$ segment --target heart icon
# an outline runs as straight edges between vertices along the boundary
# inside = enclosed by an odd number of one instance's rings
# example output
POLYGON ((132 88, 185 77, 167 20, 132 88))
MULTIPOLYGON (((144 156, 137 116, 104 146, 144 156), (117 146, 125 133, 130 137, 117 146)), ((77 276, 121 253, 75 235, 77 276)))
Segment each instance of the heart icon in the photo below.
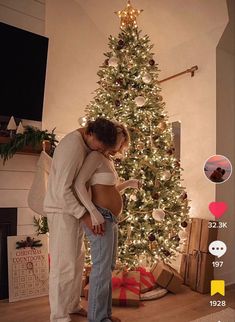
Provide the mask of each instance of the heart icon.
POLYGON ((209 205, 209 209, 211 213, 215 216, 216 219, 220 218, 227 210, 228 209, 228 205, 224 202, 211 202, 209 205))

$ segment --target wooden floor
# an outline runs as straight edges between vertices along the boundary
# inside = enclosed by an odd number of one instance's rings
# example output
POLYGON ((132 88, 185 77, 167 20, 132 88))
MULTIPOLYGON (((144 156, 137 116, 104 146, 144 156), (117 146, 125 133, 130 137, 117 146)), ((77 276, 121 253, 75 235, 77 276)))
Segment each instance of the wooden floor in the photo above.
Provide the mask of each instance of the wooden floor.
MULTIPOLYGON (((221 299, 221 296, 211 298, 210 295, 202 295, 192 291, 185 286, 180 294, 174 295, 169 293, 164 297, 157 300, 141 302, 143 304, 138 308, 127 308, 113 307, 113 314, 121 318, 122 322, 189 322, 198 318, 223 309, 226 307, 214 308, 209 307, 209 300, 221 299)), ((13 303, 9 303, 6 300, 0 301, 0 322, 49 322, 49 306, 47 297, 41 298, 21 301, 13 303)), ((226 292, 226 299, 227 307, 235 308, 235 286, 231 286, 226 292)), ((71 317, 73 322, 83 322, 88 321, 84 318, 73 315, 71 317)), ((84 307, 87 307, 87 302, 83 300, 84 307)), ((224 322, 228 321, 220 321, 224 322)))

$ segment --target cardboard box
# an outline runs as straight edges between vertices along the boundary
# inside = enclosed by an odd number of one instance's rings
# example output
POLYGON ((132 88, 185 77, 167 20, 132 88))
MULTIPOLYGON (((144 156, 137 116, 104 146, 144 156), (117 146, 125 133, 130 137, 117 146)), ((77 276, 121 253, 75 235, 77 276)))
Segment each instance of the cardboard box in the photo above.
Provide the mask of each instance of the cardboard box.
POLYGON ((183 283, 187 285, 188 285, 186 281, 187 277, 186 275, 187 271, 188 259, 188 254, 183 253, 181 258, 180 273, 180 274, 183 279, 183 283))
POLYGON ((189 286, 190 286, 191 289, 204 294, 205 293, 209 293, 210 291, 210 281, 214 279, 214 271, 212 263, 214 260, 214 256, 210 254, 201 252, 199 251, 193 251, 195 252, 192 254, 187 254, 186 265, 185 284, 189 286))
POLYGON ((122 306, 139 306, 140 304, 140 272, 135 271, 131 271, 125 272, 114 271, 112 275, 112 303, 113 305, 122 306))
POLYGON ((172 268, 168 265, 162 262, 158 262, 158 263, 154 265, 151 271, 155 278, 157 284, 173 293, 177 293, 181 290, 181 286, 183 282, 183 279, 178 272, 177 272, 172 268))
POLYGON ((207 220, 198 218, 193 218, 191 224, 190 222, 189 237, 187 253, 192 254, 196 250, 198 250, 205 253, 208 253, 208 248, 210 243, 215 240, 217 239, 217 231, 219 231, 215 228, 208 228, 209 222, 211 221, 207 220))
POLYGON ((210 290, 210 282, 214 277, 212 262, 214 261, 214 257, 208 252, 210 243, 217 239, 218 229, 213 228, 209 228, 209 220, 206 220, 198 218, 193 218, 189 228, 189 236, 187 252, 184 254, 182 254, 180 273, 186 285, 190 286, 190 288, 201 293, 208 293, 210 290))

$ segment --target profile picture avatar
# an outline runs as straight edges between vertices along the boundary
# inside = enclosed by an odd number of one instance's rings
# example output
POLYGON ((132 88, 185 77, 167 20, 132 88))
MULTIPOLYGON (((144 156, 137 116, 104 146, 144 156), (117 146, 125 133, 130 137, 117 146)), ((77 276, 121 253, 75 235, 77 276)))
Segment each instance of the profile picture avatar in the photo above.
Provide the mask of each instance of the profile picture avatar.
POLYGON ((216 183, 222 183, 228 180, 230 177, 232 173, 232 167, 231 163, 225 156, 221 155, 214 155, 212 156, 206 160, 204 167, 204 172, 206 176, 211 182, 216 183))

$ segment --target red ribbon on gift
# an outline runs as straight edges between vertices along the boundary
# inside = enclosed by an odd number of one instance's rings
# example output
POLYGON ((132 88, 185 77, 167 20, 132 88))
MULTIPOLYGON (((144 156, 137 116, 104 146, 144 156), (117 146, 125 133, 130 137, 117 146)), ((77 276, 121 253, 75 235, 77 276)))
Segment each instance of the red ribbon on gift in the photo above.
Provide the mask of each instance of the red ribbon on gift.
POLYGON ((120 293, 119 297, 120 303, 121 305, 125 305, 127 304, 126 299, 127 301, 126 294, 126 290, 128 290, 136 294, 137 295, 139 295, 140 291, 139 286, 140 288, 140 284, 139 284, 134 277, 129 277, 128 279, 127 274, 129 273, 123 273, 123 274, 122 278, 118 277, 113 277, 112 280, 112 284, 113 290, 120 288, 120 293))
POLYGON ((146 270, 145 268, 141 267, 140 267, 135 270, 140 272, 140 282, 142 283, 149 288, 153 286, 154 284, 155 286, 155 279, 152 273, 147 271, 146 270), (151 283, 144 277, 148 277, 152 283, 151 283))

